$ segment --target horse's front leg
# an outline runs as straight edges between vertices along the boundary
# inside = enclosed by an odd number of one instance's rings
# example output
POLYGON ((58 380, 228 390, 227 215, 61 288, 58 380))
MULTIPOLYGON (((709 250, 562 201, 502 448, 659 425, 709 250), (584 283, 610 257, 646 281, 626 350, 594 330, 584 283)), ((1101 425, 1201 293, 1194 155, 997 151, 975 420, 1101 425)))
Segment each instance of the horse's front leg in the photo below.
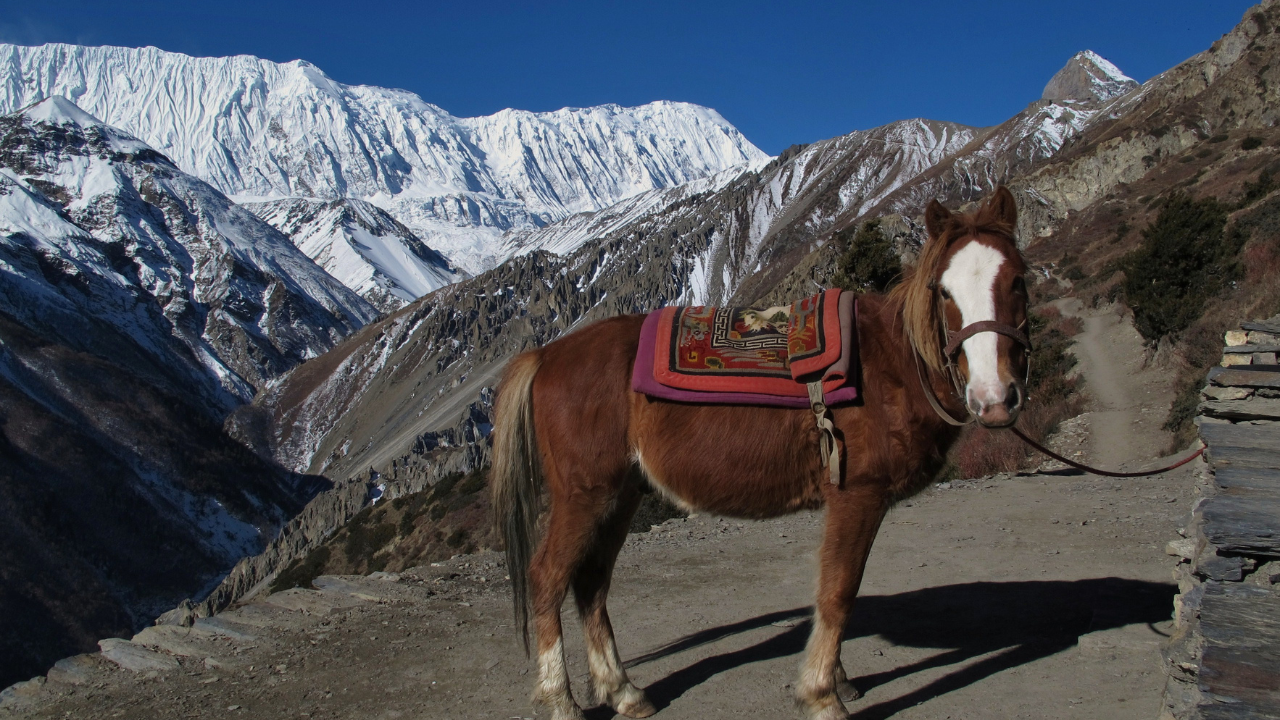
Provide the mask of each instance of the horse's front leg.
POLYGON ((844 629, 859 589, 869 552, 886 510, 886 504, 879 490, 856 488, 829 491, 827 517, 823 541, 819 556, 819 584, 812 633, 809 640, 797 690, 797 700, 810 720, 836 720, 848 717, 841 698, 854 699, 859 695, 848 682, 839 658, 844 629))

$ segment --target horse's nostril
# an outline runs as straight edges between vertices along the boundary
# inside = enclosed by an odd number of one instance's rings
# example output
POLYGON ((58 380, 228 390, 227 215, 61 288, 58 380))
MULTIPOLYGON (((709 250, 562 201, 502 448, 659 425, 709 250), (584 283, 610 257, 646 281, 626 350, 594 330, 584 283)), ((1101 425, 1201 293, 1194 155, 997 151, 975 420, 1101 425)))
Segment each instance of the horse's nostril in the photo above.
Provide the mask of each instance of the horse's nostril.
POLYGON ((1023 398, 1020 389, 1016 383, 1011 383, 1008 390, 1006 402, 1006 406, 1012 410, 1017 410, 1022 406, 1023 398))

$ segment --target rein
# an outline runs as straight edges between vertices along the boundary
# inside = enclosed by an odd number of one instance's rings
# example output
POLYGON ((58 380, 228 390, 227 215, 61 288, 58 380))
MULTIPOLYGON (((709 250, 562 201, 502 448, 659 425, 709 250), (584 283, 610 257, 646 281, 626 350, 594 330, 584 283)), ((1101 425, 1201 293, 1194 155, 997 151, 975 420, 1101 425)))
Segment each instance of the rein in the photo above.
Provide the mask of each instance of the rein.
MULTIPOLYGON (((984 321, 972 323, 953 334, 945 327, 945 315, 939 314, 942 321, 940 331, 946 342, 944 353, 946 372, 965 410, 966 420, 956 420, 940 403, 926 380, 921 364, 919 351, 912 342, 912 353, 923 392, 931 407, 942 420, 952 426, 963 427, 977 420, 963 401, 963 385, 955 362, 964 340, 983 332, 992 332, 1008 336, 1021 345, 1029 357, 1032 350, 1031 341, 1021 329, 993 321, 984 321)), ((1202 455, 1205 449, 1203 444, 1195 453, 1173 464, 1158 469, 1134 472, 1122 472, 1103 470, 1070 460, 1048 449, 1029 437, 1013 424, 1006 428, 1033 449, 1073 468, 1105 477, 1128 478, 1152 476, 1178 468, 1202 455)))
POLYGON ((1008 428, 1024 442, 1036 450, 1056 460, 1076 469, 1107 477, 1126 478, 1151 476, 1172 470, 1182 466, 1203 454, 1205 448, 1204 444, 1191 455, 1171 465, 1159 469, 1135 472, 1124 472, 1108 471, 1095 468, 1070 460, 1044 447, 1030 438, 1014 425, 1008 428))

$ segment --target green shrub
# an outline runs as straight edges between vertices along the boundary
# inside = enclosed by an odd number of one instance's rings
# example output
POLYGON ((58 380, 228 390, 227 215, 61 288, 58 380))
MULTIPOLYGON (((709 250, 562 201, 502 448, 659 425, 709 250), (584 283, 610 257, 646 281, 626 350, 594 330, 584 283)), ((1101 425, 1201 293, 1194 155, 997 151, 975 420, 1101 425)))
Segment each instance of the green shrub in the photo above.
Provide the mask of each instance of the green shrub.
POLYGON ((1249 136, 1242 141, 1241 145, 1241 149, 1246 151, 1254 149, 1262 145, 1263 143, 1262 139, 1253 136, 1249 136))
POLYGON ((1122 260, 1121 267, 1125 274, 1123 289, 1126 302, 1133 311, 1137 328, 1147 341, 1153 342, 1186 328, 1201 315, 1208 299, 1218 294, 1241 274, 1237 256, 1244 241, 1244 234, 1238 231, 1226 232, 1228 208, 1213 198, 1195 200, 1185 194, 1175 193, 1168 197, 1155 221, 1142 231, 1143 241, 1139 248, 1122 260))
POLYGON ((1272 172, 1268 169, 1264 169, 1259 175, 1256 182, 1245 181, 1244 186, 1244 194, 1239 203, 1239 208, 1244 208, 1251 205, 1271 192, 1275 187, 1274 178, 1272 172))
POLYGON ((834 239, 847 248, 838 260, 836 271, 832 279, 833 284, 846 290, 859 291, 884 292, 898 280, 902 271, 901 263, 892 243, 880 228, 880 220, 868 220, 856 228, 849 228, 836 234, 834 239))
POLYGON ((415 521, 417 516, 406 511, 400 518, 398 531, 401 537, 406 537, 410 535, 416 527, 415 521))
POLYGON ((1029 334, 1035 348, 1030 357, 1027 387, 1029 396, 1046 405, 1070 395, 1074 391, 1075 381, 1067 379, 1067 374, 1077 363, 1076 356, 1068 351, 1073 341, 1064 330, 1068 325, 1066 321, 1051 324, 1048 320, 1035 312, 1028 315, 1030 327, 1029 334))
POLYGON ((1193 422, 1199 406, 1201 390, 1205 384, 1207 370, 1193 375, 1185 379, 1169 410, 1163 429, 1175 434, 1174 447, 1184 447, 1197 433, 1193 422))
POLYGON ((455 491, 459 495, 468 495, 476 493, 484 489, 487 484, 487 467, 476 469, 467 474, 464 480, 457 485, 455 491))
POLYGON ((344 553, 348 561, 357 562, 361 559, 367 559, 397 536, 397 527, 389 523, 381 523, 371 527, 365 524, 348 526, 348 534, 344 546, 344 553))
POLYGON ((309 553, 305 558, 295 561, 279 574, 269 587, 269 592, 273 593, 297 587, 310 588, 313 580, 318 576, 322 574, 330 556, 330 550, 328 546, 322 545, 309 553))
POLYGON ((445 544, 450 547, 455 549, 460 547, 466 542, 468 535, 467 530, 459 528, 450 533, 444 541, 445 544))

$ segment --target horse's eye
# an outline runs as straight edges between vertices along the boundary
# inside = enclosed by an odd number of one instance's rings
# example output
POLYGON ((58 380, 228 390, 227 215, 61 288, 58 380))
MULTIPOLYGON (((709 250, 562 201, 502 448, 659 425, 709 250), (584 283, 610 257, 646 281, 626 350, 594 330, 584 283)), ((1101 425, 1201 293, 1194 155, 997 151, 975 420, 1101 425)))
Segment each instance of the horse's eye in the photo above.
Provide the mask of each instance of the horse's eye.
POLYGON ((943 298, 950 301, 952 297, 948 290, 944 287, 940 288, 940 293, 943 298))
POLYGON ((1019 277, 1015 279, 1013 285, 1013 291, 1025 295, 1027 291, 1025 281, 1023 278, 1019 277))

